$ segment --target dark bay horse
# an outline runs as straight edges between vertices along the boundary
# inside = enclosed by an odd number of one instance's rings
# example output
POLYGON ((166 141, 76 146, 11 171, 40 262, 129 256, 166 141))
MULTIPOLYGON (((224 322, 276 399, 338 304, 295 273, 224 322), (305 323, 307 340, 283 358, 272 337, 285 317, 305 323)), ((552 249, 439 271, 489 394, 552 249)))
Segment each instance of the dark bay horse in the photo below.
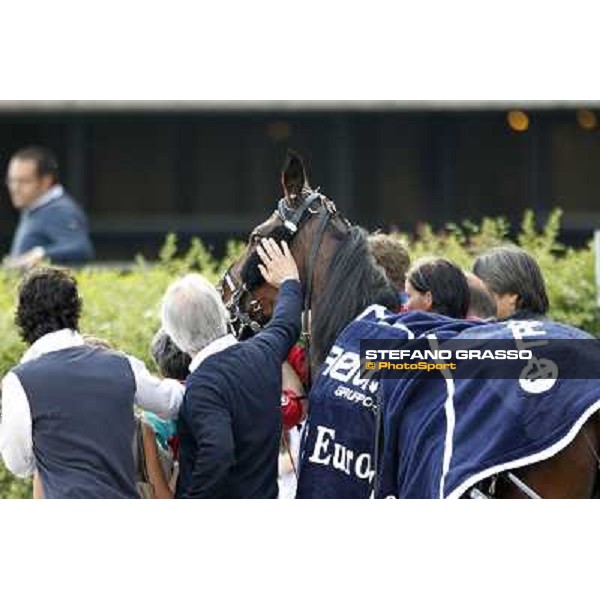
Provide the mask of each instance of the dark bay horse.
POLYGON ((251 232, 246 250, 223 276, 219 286, 224 301, 231 314, 232 324, 238 338, 244 339, 260 329, 270 318, 277 292, 264 281, 258 269, 259 259, 255 249, 261 238, 268 237, 287 242, 298 266, 300 277, 305 293, 303 327, 303 336, 308 343, 311 368, 313 374, 324 360, 341 329, 368 306, 377 303, 390 307, 396 306, 398 300, 381 267, 377 266, 370 252, 367 231, 351 224, 337 211, 334 203, 320 192, 311 189, 302 159, 290 150, 280 177, 284 195, 270 217, 251 232))
MULTIPOLYGON (((257 267, 259 262, 256 247, 262 237, 271 237, 279 241, 286 240, 298 265, 301 281, 305 291, 303 333, 309 347, 311 371, 315 374, 342 329, 368 306, 375 303, 391 307, 395 306, 397 299, 381 268, 376 265, 369 249, 366 231, 349 223, 337 210, 333 202, 310 186, 302 158, 290 151, 280 177, 284 195, 270 217, 251 232, 247 247, 238 260, 227 270, 220 283, 220 291, 231 316, 231 322, 237 336, 243 340, 262 328, 271 316, 277 292, 263 280, 257 267)), ((555 498, 597 498, 600 491, 600 413, 595 413, 583 426, 570 444, 550 458, 479 483, 465 497, 525 498, 530 497, 555 498)))

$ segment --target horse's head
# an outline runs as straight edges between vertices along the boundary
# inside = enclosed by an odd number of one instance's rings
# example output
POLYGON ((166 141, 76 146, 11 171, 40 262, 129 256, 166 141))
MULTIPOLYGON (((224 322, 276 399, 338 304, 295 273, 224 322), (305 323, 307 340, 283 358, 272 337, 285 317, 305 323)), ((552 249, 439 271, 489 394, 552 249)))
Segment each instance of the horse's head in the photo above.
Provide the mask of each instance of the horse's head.
POLYGON ((311 188, 302 158, 295 152, 289 150, 281 175, 281 183, 284 195, 278 202, 275 210, 268 219, 256 227, 250 234, 247 246, 237 261, 233 263, 222 278, 219 286, 225 304, 229 311, 235 334, 241 339, 251 336, 262 328, 271 317, 277 291, 266 283, 258 268, 261 261, 255 249, 262 238, 271 237, 279 242, 286 240, 298 266, 301 280, 306 294, 308 288, 309 302, 304 308, 310 308, 310 291, 321 276, 320 263, 332 253, 332 241, 347 231, 348 224, 337 212, 334 203, 318 191, 311 188))

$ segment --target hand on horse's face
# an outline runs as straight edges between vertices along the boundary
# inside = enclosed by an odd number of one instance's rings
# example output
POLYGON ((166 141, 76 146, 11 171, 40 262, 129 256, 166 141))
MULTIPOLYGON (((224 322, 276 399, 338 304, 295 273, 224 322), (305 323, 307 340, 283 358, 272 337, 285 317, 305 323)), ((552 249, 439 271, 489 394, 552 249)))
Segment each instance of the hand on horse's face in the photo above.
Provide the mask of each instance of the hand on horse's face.
POLYGON ((261 274, 267 283, 278 289, 285 279, 292 279, 299 280, 299 275, 297 266, 286 242, 282 241, 281 246, 274 240, 270 238, 263 238, 256 249, 259 256, 263 264, 258 266, 261 274))

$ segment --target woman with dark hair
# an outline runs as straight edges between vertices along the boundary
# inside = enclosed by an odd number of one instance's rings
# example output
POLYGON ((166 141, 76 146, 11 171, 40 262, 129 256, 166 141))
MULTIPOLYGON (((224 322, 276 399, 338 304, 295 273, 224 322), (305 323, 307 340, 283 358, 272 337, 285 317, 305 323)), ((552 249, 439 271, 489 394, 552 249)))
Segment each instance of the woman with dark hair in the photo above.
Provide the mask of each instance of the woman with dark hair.
MULTIPOLYGON (((141 488, 141 495, 146 498, 167 499, 173 499, 178 472, 178 459, 179 439, 177 435, 177 419, 163 419, 150 411, 143 411, 140 426, 142 447, 138 447, 138 463, 143 467, 141 473, 145 482, 141 488)), ((150 350, 152 357, 158 368, 160 376, 175 379, 184 384, 189 372, 190 358, 177 347, 163 329, 158 330, 151 343, 150 350)))
POLYGON ((191 361, 190 357, 179 349, 164 330, 160 329, 155 335, 152 341, 150 350, 152 357, 158 368, 161 376, 176 379, 184 383, 189 373, 189 368, 191 361))
POLYGON ((473 272, 484 282, 496 301, 498 319, 504 319, 509 317, 528 318, 534 318, 543 316, 549 311, 549 302, 542 273, 535 259, 525 251, 515 246, 501 246, 493 249, 479 256, 474 263, 473 272))
POLYGON ((469 289, 466 278, 462 270, 452 262, 443 258, 434 257, 419 260, 407 273, 406 292, 408 296, 407 309, 432 312, 454 318, 462 319, 466 317, 469 306, 469 289))

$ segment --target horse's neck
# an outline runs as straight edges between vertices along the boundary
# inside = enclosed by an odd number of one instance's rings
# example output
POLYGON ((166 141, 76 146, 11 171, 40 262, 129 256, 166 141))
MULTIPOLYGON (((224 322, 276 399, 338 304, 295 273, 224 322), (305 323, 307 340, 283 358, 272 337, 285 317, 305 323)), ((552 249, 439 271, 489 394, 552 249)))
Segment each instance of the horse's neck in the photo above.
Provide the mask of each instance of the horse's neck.
MULTIPOLYGON (((309 348, 313 345, 313 341, 318 333, 314 330, 315 316, 320 309, 320 303, 319 299, 323 296, 324 289, 328 279, 329 269, 337 248, 341 242, 326 234, 316 259, 314 267, 308 321, 309 348)), ((309 359, 311 366, 311 375, 313 382, 316 374, 321 365, 317 360, 316 353, 311 350, 309 359)), ((304 291, 306 291, 306 269, 304 269, 305 278, 302 282, 304 291)))

